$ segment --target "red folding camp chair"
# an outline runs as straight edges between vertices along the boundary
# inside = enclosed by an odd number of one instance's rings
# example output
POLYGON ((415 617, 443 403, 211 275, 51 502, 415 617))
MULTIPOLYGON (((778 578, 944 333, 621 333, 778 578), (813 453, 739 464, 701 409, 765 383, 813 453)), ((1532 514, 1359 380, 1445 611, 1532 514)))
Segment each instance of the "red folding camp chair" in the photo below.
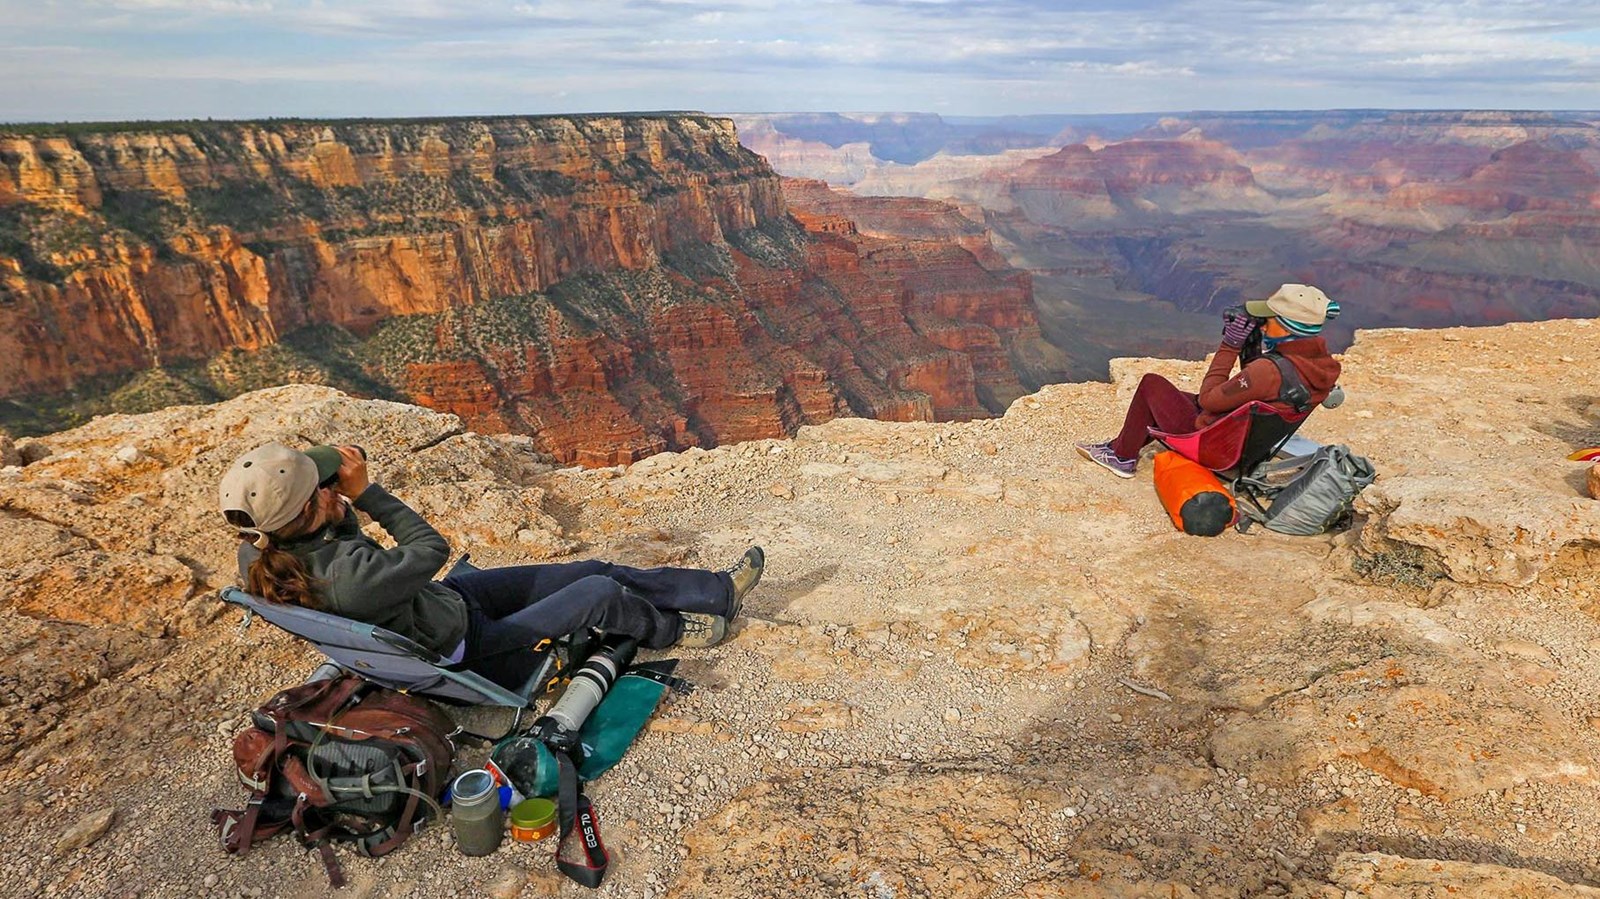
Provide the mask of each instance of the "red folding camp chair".
POLYGON ((1232 481, 1251 472, 1262 463, 1272 458, 1308 417, 1309 413, 1285 413, 1267 402, 1251 401, 1202 429, 1187 433, 1170 433, 1150 428, 1149 433, 1169 449, 1215 472, 1224 480, 1232 481))

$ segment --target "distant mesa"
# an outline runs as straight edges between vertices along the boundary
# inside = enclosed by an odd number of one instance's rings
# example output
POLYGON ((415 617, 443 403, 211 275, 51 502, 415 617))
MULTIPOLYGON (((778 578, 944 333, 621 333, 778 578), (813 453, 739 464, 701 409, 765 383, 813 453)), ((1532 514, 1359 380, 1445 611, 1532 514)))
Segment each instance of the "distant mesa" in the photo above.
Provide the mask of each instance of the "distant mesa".
MULTIPOLYGON (((1143 314, 1152 304, 1206 315, 1289 280, 1316 283, 1347 302, 1333 337, 1342 345, 1355 327, 1468 325, 1600 314, 1600 114, 1578 112, 1337 110, 1320 112, 1173 113, 1147 116, 951 119, 868 116, 741 116, 741 139, 785 175, 821 178, 860 194, 923 197, 948 201, 985 226, 1011 265, 1033 272, 1041 325, 1055 345, 1073 350, 1073 335, 1113 318, 1126 326, 1106 336, 1127 353, 1143 352, 1152 341, 1179 339, 1143 314)), ((1078 345, 1074 359, 1090 358, 1078 345)))

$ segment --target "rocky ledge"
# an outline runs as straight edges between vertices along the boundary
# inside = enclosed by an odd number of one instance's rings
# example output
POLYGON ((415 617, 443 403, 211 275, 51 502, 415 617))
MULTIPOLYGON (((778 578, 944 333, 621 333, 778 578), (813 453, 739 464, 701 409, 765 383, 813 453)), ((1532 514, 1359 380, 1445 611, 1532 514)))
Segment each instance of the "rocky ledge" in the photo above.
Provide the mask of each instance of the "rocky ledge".
MULTIPOLYGON (((1600 506, 1582 495, 1584 471, 1561 457, 1600 434, 1590 369, 1600 358, 1600 324, 1568 321, 1477 330, 1363 332, 1345 358, 1349 403, 1314 414, 1305 433, 1369 455, 1381 473, 1350 532, 1319 540, 1260 535, 1189 538, 1170 528, 1148 480, 1119 481, 1073 456, 1070 443, 1111 433, 1137 373, 1152 367, 1194 383, 1200 364, 1122 359, 1110 384, 1058 385, 1016 400, 1002 418, 962 423, 832 421, 784 439, 657 455, 625 468, 559 469, 521 438, 468 433, 453 416, 299 385, 140 416, 112 416, 39 440, 1 445, 0 502, 0 840, 16 848, 7 895, 319 895, 322 869, 287 839, 234 861, 213 847, 209 808, 240 801, 227 749, 247 710, 314 666, 310 651, 259 623, 243 632, 211 595, 230 580, 231 537, 212 520, 212 485, 233 455, 262 440, 358 440, 373 453, 378 476, 484 564, 599 556, 639 564, 724 564, 751 542, 767 547, 770 569, 730 643, 681 654, 700 690, 665 707, 622 764, 591 787, 617 860, 601 896, 1237 897, 1600 896, 1600 579, 1593 570, 1600 506)), ((547 847, 508 846, 489 858, 465 859, 437 829, 380 863, 344 854, 355 896, 580 895, 555 875, 547 847)))

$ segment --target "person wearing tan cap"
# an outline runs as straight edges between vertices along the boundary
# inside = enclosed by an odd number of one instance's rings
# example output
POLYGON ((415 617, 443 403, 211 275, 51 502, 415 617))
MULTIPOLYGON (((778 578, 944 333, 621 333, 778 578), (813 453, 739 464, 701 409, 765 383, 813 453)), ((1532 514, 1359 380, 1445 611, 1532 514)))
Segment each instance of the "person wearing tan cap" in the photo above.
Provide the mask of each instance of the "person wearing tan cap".
POLYGON ((239 457, 224 476, 219 489, 221 514, 239 535, 238 570, 248 592, 269 601, 317 609, 392 630, 509 688, 518 688, 530 675, 535 656, 514 650, 591 628, 639 639, 644 647, 710 646, 722 641, 746 594, 760 581, 765 559, 760 547, 751 547, 734 566, 721 571, 681 568, 638 569, 597 560, 468 571, 433 580, 451 554, 446 540, 416 512, 370 479, 364 451, 355 446, 319 446, 302 451, 271 442, 239 457), (393 538, 396 545, 387 549, 361 531, 352 509, 366 513, 393 538))
POLYGON ((1321 403, 1335 386, 1341 370, 1320 334, 1325 322, 1339 314, 1339 305, 1314 286, 1285 283, 1267 299, 1246 302, 1241 314, 1227 314, 1222 340, 1197 394, 1182 391, 1161 375, 1146 373, 1137 387, 1120 433, 1109 441, 1074 445, 1081 456, 1124 478, 1134 477, 1141 449, 1152 441, 1151 427, 1170 433, 1187 433, 1202 429, 1231 411, 1253 401, 1269 402, 1286 414, 1321 403), (1306 395, 1291 403, 1285 375, 1273 355, 1287 362, 1306 395), (1262 353, 1233 371, 1244 347, 1259 332, 1262 353))

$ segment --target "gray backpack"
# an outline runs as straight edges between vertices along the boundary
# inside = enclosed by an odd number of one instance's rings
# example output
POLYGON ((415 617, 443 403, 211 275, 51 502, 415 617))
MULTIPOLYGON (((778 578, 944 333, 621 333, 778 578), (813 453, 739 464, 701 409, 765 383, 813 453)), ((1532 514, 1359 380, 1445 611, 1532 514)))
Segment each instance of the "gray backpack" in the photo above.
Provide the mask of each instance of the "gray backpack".
POLYGON ((1356 496, 1376 478, 1374 468, 1366 458, 1354 454, 1344 445, 1322 446, 1312 453, 1263 464, 1248 476, 1239 478, 1234 485, 1239 515, 1238 529, 1245 533, 1253 522, 1270 530, 1291 535, 1316 535, 1338 527, 1350 513, 1356 496))

